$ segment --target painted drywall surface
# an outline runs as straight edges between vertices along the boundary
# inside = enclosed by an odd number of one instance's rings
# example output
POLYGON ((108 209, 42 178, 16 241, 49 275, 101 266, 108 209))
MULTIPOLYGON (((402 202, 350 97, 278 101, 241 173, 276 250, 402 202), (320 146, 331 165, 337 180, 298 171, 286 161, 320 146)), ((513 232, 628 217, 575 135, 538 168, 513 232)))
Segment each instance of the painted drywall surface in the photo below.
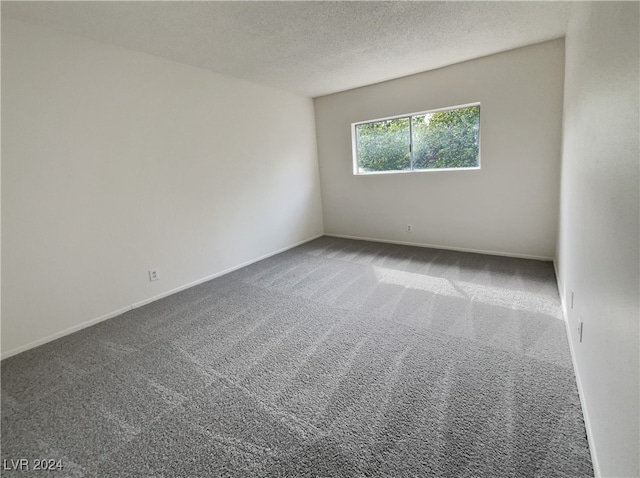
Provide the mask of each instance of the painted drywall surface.
POLYGON ((4 18, 2 26, 2 235, 2 354, 88 321, 321 234, 322 224, 313 103, 311 99, 200 70, 142 54, 35 27, 4 18), (147 273, 150 268, 159 268, 160 280, 150 283, 147 273))
POLYGON ((558 215, 564 48, 562 40, 556 40, 396 80, 315 99, 317 132, 325 233, 548 258, 554 257, 558 215), (481 101, 481 169, 353 176, 351 123, 355 122, 481 101), (406 223, 413 226, 412 234, 405 231, 406 223))
POLYGON ((639 122, 639 3, 579 2, 574 4, 566 40, 566 74, 564 108, 564 130, 560 219, 557 264, 560 289, 564 299, 575 364, 580 384, 594 457, 602 476, 640 476, 639 451, 639 320, 640 267, 639 122), (584 324, 582 344, 578 341, 577 326, 581 318, 584 324), (573 310, 571 306, 571 289, 574 293, 573 310))

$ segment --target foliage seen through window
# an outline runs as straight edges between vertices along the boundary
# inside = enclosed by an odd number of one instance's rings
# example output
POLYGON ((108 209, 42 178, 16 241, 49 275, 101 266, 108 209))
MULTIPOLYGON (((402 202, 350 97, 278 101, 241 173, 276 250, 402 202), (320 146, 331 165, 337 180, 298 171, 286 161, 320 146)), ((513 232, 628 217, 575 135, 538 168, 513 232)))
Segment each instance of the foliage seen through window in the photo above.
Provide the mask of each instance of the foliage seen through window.
POLYGON ((477 168, 479 164, 479 137, 480 105, 418 114, 409 116, 359 124, 355 124, 357 169, 358 173, 439 169, 450 168, 477 168))

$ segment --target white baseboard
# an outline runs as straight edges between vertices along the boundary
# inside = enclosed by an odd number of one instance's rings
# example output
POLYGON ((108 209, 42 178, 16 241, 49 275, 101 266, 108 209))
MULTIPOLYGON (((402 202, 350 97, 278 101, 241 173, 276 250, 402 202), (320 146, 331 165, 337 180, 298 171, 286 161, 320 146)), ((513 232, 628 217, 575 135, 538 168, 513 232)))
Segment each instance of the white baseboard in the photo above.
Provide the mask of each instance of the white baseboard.
POLYGON ((10 350, 1 354, 0 359, 2 360, 28 350, 55 340, 78 331, 122 314, 133 309, 143 306, 160 299, 216 278, 247 266, 256 262, 260 261, 321 237, 323 233, 303 240, 291 245, 242 263, 232 267, 178 287, 149 298, 89 320, 48 336, 10 350))
POLYGON ((560 299, 562 312, 569 344, 573 368, 574 372, 583 415, 584 419, 587 438, 595 477, 598 478, 602 476, 600 470, 594 443, 592 429, 587 406, 584 396, 584 392, 581 381, 579 369, 577 363, 575 351, 571 335, 568 312, 564 294, 564 283, 561 284, 561 280, 557 267, 557 263, 554 259, 553 263, 555 271, 560 299))
POLYGON ((336 234, 326 233, 323 235, 332 237, 367 241, 403 245, 428 248, 448 250, 482 254, 509 257, 547 261, 553 261, 553 258, 549 257, 522 254, 496 251, 465 248, 422 243, 416 243, 404 241, 399 241, 365 237, 336 234))
POLYGON ((2 353, 1 358, 2 360, 28 350, 55 340, 78 331, 122 314, 132 309, 131 305, 81 323, 37 340, 2 353))
POLYGON ((205 277, 178 287, 141 301, 135 303, 130 307, 133 309, 143 306, 155 301, 174 294, 181 291, 195 286, 224 275, 242 268, 265 259, 281 253, 321 237, 324 234, 320 234, 275 251, 224 270, 205 277))

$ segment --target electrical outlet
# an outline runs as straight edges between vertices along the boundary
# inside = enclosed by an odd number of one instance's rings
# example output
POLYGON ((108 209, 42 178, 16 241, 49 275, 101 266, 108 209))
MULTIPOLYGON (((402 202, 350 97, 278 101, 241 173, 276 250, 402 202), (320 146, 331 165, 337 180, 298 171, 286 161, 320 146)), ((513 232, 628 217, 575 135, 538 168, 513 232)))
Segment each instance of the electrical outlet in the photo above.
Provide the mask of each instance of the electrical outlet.
POLYGON ((149 280, 152 281, 157 281, 159 278, 159 273, 158 269, 151 269, 148 271, 149 275, 149 280))
POLYGON ((578 334, 579 342, 582 343, 583 333, 583 322, 581 319, 580 322, 578 324, 578 334))
POLYGON ((407 224, 406 227, 406 232, 410 233, 414 230, 413 229, 411 224, 407 224))

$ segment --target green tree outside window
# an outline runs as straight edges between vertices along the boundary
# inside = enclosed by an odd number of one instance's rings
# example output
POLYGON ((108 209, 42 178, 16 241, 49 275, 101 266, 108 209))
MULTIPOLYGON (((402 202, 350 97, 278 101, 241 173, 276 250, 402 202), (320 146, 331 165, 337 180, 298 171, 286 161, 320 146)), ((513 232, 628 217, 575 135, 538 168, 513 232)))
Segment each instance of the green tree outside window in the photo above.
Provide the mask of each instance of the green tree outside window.
POLYGON ((479 166, 479 138, 480 106, 473 106, 360 124, 355 126, 358 172, 371 172, 421 170, 451 168, 474 168, 479 166))

